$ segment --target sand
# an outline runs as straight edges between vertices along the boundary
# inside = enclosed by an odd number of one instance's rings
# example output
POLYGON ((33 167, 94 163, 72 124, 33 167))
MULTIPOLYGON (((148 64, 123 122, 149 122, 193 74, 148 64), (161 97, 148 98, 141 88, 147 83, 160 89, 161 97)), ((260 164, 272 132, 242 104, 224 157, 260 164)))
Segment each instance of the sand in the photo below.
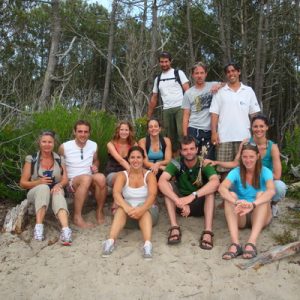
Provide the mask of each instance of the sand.
MULTIPOLYGON (((157 299, 299 299, 300 291, 300 259, 299 255, 266 265, 257 270, 252 269, 242 270, 236 267, 235 263, 243 261, 241 257, 231 261, 222 261, 221 256, 230 242, 223 210, 216 210, 214 229, 214 250, 206 251, 199 248, 198 240, 203 229, 203 218, 179 218, 182 229, 182 243, 172 247, 166 244, 168 222, 165 209, 161 203, 160 220, 153 232, 153 258, 150 262, 143 259, 141 235, 139 230, 124 230, 117 242, 117 247, 109 258, 101 258, 102 242, 107 236, 111 222, 108 206, 106 224, 90 229, 78 229, 71 223, 73 234, 73 245, 69 247, 61 246, 58 241, 59 228, 55 219, 48 214, 46 218, 46 240, 38 243, 32 239, 34 217, 32 217, 25 231, 19 236, 5 233, 0 235, 0 299, 157 299)), ((281 222, 287 215, 286 208, 288 202, 282 202, 281 207, 282 214, 261 234, 257 247, 260 252, 267 250, 275 244, 272 234, 282 232, 286 225, 281 222)), ((93 205, 86 210, 85 218, 95 222, 95 213, 93 205)), ((241 240, 244 244, 250 231, 245 229, 241 234, 241 240)))

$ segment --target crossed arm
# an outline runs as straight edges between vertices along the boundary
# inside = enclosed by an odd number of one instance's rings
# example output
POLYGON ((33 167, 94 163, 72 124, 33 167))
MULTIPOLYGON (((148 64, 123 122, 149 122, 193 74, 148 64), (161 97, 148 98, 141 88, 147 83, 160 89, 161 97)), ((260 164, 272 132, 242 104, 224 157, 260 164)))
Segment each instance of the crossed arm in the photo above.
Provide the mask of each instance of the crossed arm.
MULTIPOLYGON (((183 197, 179 197, 173 190, 170 183, 171 175, 164 171, 159 180, 159 187, 162 193, 167 197, 173 201, 177 207, 182 208, 186 205, 192 202, 195 198, 196 197, 192 194, 183 197)), ((211 175, 208 182, 202 187, 195 192, 197 192, 197 196, 200 197, 210 194, 214 193, 218 188, 219 184, 219 180, 217 175, 211 175)))
POLYGON ((126 214, 130 217, 134 219, 140 219, 145 213, 145 212, 149 210, 154 203, 156 198, 157 192, 157 184, 156 179, 154 174, 150 172, 147 176, 146 180, 148 188, 148 196, 143 205, 137 207, 133 207, 128 204, 123 197, 122 190, 126 183, 126 177, 123 172, 119 172, 116 179, 113 189, 113 196, 114 200, 118 206, 122 207, 126 214))

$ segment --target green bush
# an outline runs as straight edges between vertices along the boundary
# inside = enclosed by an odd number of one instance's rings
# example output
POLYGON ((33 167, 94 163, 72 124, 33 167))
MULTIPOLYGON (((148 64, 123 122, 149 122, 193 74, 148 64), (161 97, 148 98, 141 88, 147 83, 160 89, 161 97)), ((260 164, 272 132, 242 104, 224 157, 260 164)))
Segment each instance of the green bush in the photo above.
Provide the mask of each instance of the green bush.
POLYGON ((295 181, 295 179, 293 175, 292 176, 290 172, 291 168, 291 165, 296 166, 300 165, 300 127, 299 125, 295 125, 294 129, 286 132, 284 142, 284 146, 282 151, 288 158, 288 162, 287 164, 284 160, 282 163, 282 168, 283 180, 287 182, 291 182, 295 181))
POLYGON ((138 141, 142 138, 146 136, 147 132, 147 117, 145 116, 146 117, 139 118, 135 120, 135 135, 136 141, 138 141))
POLYGON ((73 126, 77 120, 82 119, 89 121, 92 127, 91 140, 97 142, 98 146, 100 162, 100 169, 103 170, 107 159, 107 155, 106 144, 111 138, 113 134, 117 118, 102 111, 82 111, 76 108, 69 110, 58 104, 54 109, 42 112, 36 112, 31 115, 22 116, 17 119, 12 121, 0 131, 0 144, 1 148, 0 161, 0 199, 8 198, 15 200, 21 200, 26 195, 18 186, 19 181, 25 156, 37 152, 37 138, 40 132, 44 130, 54 130, 58 136, 58 144, 56 150, 60 143, 64 142, 73 138, 72 136, 73 126))

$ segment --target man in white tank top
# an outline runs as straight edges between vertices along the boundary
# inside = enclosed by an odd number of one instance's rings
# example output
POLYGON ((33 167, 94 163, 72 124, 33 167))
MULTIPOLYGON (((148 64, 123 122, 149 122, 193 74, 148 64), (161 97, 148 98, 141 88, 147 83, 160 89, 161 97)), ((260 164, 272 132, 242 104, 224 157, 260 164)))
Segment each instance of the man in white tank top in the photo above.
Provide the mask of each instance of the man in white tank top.
POLYGON ((92 224, 84 221, 82 214, 82 210, 85 200, 87 199, 89 190, 93 191, 97 204, 96 217, 98 224, 104 223, 104 214, 103 209, 107 191, 106 188, 106 180, 104 175, 98 172, 99 165, 99 161, 97 153, 97 144, 89 139, 91 127, 88 121, 80 120, 75 123, 73 132, 75 139, 64 143, 59 147, 59 154, 65 157, 65 162, 68 175, 70 188, 74 191, 74 224, 82 228, 89 228, 95 226, 92 224))

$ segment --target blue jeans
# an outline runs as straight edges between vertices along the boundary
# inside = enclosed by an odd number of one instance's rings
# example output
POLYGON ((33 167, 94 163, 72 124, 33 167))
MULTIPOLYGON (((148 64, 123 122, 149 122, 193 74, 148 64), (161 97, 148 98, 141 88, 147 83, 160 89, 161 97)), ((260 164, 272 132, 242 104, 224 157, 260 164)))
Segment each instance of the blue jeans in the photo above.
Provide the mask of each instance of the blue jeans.
POLYGON ((212 160, 215 160, 215 147, 212 145, 211 140, 211 131, 204 130, 198 129, 192 127, 188 127, 188 135, 193 137, 196 140, 198 149, 198 154, 201 154, 202 148, 204 145, 207 149, 207 153, 204 157, 212 160))
POLYGON ((276 202, 277 203, 284 198, 286 193, 287 187, 285 183, 283 181, 279 180, 274 180, 275 188, 276 193, 275 194, 273 198, 272 197, 272 202, 276 202))

